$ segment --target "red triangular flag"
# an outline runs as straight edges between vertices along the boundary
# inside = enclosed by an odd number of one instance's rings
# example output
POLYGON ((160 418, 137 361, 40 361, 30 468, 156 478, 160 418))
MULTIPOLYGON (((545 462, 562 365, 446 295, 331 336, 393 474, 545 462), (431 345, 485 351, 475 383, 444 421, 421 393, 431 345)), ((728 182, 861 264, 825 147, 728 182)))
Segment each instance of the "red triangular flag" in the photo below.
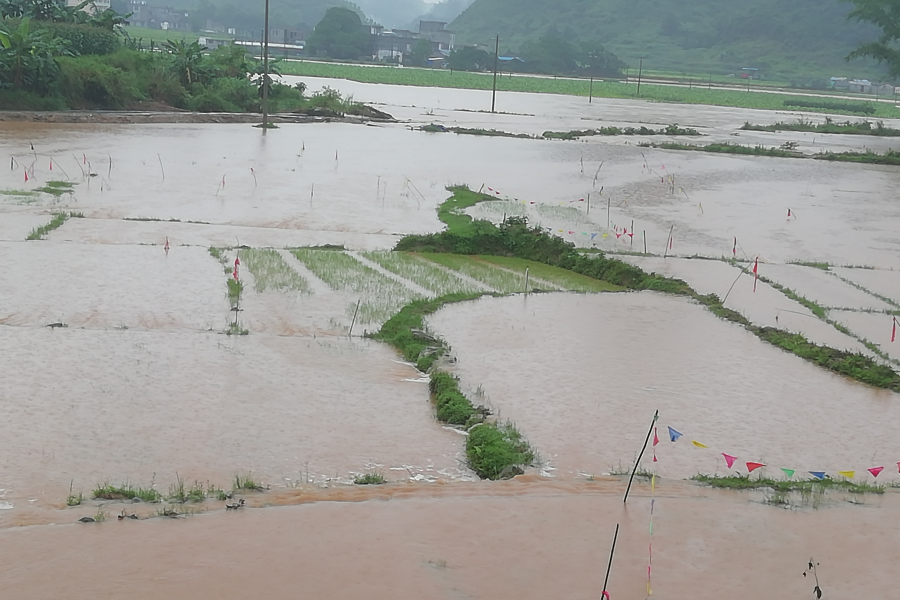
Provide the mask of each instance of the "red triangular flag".
POLYGON ((752 472, 757 469, 763 467, 767 466, 766 465, 761 463, 755 462, 747 462, 746 465, 748 469, 748 472, 752 472))
POLYGON ((758 275, 758 256, 755 260, 754 265, 752 269, 752 271, 754 275, 758 275))
POLYGON ((792 212, 790 208, 788 208, 787 211, 787 216, 789 219, 792 215, 792 212))
POLYGON ((27 182, 29 181, 27 170, 25 170, 24 177, 24 181, 27 182))
POLYGON ((239 258, 240 257, 236 257, 234 263, 235 267, 239 266, 241 264, 239 258))
POLYGON ((880 466, 878 467, 874 467, 867 469, 873 476, 877 478, 880 473, 884 470, 884 466, 880 466))
POLYGON ((236 267, 235 268, 233 272, 233 278, 236 280, 238 280, 238 271, 236 267))
POLYGON ((654 447, 658 445, 659 443, 659 438, 657 433, 657 429, 658 428, 654 427, 654 434, 653 445, 654 447))
POLYGON ((49 167, 52 172, 53 169, 53 163, 51 158, 49 167))
POLYGON ((734 463, 737 459, 737 457, 729 455, 725 453, 722 453, 725 460, 728 468, 731 469, 734 463))
POLYGON ((737 241, 735 236, 733 244, 733 257, 737 258, 736 257, 736 251, 737 241))

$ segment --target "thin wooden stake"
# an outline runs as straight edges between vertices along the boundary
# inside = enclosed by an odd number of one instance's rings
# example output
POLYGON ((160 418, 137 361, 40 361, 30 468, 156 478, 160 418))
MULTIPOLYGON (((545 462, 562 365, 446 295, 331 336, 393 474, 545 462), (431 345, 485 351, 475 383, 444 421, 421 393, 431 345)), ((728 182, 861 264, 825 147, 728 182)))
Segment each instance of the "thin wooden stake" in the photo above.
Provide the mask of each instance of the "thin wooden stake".
POLYGON ((606 598, 609 596, 607 592, 607 587, 612 565, 619 528, 618 522, 617 524, 611 549, 610 554, 608 565, 603 587, 602 597, 606 598))
MULTIPOLYGON (((160 154, 158 152, 158 158, 161 170, 162 176, 163 181, 165 181, 165 174, 163 166, 163 162, 162 162, 160 154)), ((90 167, 89 170, 90 172, 90 167)))
POLYGON ((627 498, 635 475, 650 438, 653 432, 653 429, 658 419, 658 409, 655 413, 644 444, 632 471, 623 501, 623 503, 627 503, 627 498))
POLYGON ((610 215, 611 203, 611 195, 608 199, 608 218, 607 231, 610 227, 611 221, 610 215))
POLYGON ((643 234, 644 250, 644 254, 647 254, 647 245, 646 234, 646 230, 643 230, 643 234))
POLYGON ((672 234, 674 229, 674 225, 673 224, 670 228, 670 232, 668 237, 667 239, 666 246, 664 254, 664 259, 667 258, 668 251, 671 239, 672 239, 672 234))
POLYGON ((348 335, 348 338, 353 336, 352 335, 352 331, 355 324, 360 307, 361 303, 361 298, 360 298, 357 305, 352 322, 350 328, 348 335))
POLYGON ((526 267, 524 292, 527 296, 528 291, 528 287, 530 274, 530 268, 526 267))

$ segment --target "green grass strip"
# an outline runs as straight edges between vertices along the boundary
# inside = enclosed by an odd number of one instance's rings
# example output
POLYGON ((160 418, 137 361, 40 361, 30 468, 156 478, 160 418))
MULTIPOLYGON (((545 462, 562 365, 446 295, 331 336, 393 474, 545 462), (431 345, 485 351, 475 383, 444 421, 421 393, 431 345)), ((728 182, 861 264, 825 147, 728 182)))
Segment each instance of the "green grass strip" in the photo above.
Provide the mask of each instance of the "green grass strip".
POLYGON ((51 221, 47 224, 33 229, 26 238, 26 240, 43 240, 47 234, 60 227, 70 218, 84 218, 83 213, 77 212, 55 212, 51 221))
POLYGON ((714 476, 699 474, 691 478, 694 480, 718 488, 739 490, 762 489, 770 489, 777 492, 789 492, 793 491, 806 492, 833 490, 840 490, 852 493, 871 493, 880 494, 884 493, 884 486, 876 484, 860 483, 845 479, 836 479, 828 478, 821 480, 814 478, 803 480, 778 480, 762 477, 754 479, 747 475, 714 476))

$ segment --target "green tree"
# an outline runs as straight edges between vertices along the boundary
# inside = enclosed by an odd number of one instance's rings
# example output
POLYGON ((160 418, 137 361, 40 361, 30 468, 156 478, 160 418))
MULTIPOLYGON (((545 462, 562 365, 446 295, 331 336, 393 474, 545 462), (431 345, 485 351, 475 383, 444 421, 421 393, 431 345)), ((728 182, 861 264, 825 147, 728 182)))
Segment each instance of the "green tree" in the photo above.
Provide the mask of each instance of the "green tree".
POLYGON ((474 47, 469 46, 455 49, 450 53, 449 64, 451 70, 464 71, 483 71, 493 64, 493 57, 485 51, 474 47))
POLYGON ((357 59, 369 53, 369 35, 358 14, 347 8, 334 7, 329 9, 309 37, 307 44, 307 52, 311 55, 326 55, 333 58, 344 59, 357 59))
POLYGON ((885 63, 892 77, 900 76, 900 49, 897 44, 900 40, 900 3, 896 0, 842 0, 855 6, 848 16, 849 19, 871 23, 882 30, 882 34, 877 41, 862 44, 847 56, 847 60, 865 57, 875 58, 879 63, 885 63))
POLYGON ((419 39, 413 47, 412 51, 409 58, 409 63, 413 66, 427 66, 428 60, 431 56, 432 50, 432 44, 427 40, 423 39, 419 39))
POLYGON ((164 44, 164 48, 171 56, 173 69, 184 85, 189 86, 201 80, 203 75, 207 74, 208 69, 205 69, 203 52, 208 49, 195 41, 188 43, 184 40, 169 40, 164 44))
POLYGON ((64 45, 60 40, 50 38, 45 31, 32 31, 30 18, 25 16, 16 30, 10 31, 4 24, 0 23, 0 81, 6 80, 15 87, 44 94, 53 86, 59 71, 59 66, 56 60, 57 56, 68 53, 64 45))

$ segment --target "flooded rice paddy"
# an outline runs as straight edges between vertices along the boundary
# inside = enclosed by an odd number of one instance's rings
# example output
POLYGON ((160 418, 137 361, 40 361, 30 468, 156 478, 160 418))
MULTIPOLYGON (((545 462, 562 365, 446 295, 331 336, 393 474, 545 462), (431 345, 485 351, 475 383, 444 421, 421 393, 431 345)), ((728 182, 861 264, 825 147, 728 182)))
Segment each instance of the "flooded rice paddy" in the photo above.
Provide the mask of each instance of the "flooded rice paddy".
MULTIPOLYGON (((657 447, 659 461, 641 463, 659 474, 654 528, 654 592, 672 598, 706 598, 734 588, 738 597, 809 592, 800 574, 811 553, 821 561, 825 592, 887 597, 894 591, 887 569, 896 552, 897 494, 829 498, 788 511, 771 506, 765 493, 719 492, 677 479, 726 470, 720 451, 767 464, 765 474, 780 478, 779 467, 835 472, 887 465, 881 478, 896 482, 898 395, 850 382, 772 347, 688 301, 652 294, 596 294, 593 284, 546 271, 530 284, 553 293, 525 295, 522 265, 495 260, 388 253, 403 234, 440 231, 435 209, 453 183, 484 189, 498 198, 468 211, 494 221, 516 214, 584 247, 664 254, 670 229, 674 232, 669 256, 622 256, 641 268, 684 279, 702 294, 715 293, 755 323, 803 333, 814 342, 900 361, 890 337, 891 314, 900 305, 900 210, 894 196, 900 172, 888 167, 638 149, 639 138, 592 138, 572 142, 430 134, 409 129, 429 122, 534 134, 600 126, 680 123, 719 141, 772 145, 795 139, 804 151, 888 148, 891 139, 735 131, 741 124, 795 118, 761 111, 502 93, 499 116, 482 113, 488 94, 308 79, 311 89, 326 84, 384 106, 404 123, 286 125, 265 135, 245 125, 1 125, 0 150, 11 166, 0 170, 0 337, 4 383, 0 392, 0 589, 12 597, 179 594, 198 582, 221 597, 314 595, 394 597, 596 597, 614 525, 623 525, 610 589, 623 598, 645 593, 649 485, 640 479, 627 506, 621 507, 622 478, 602 475, 631 467, 654 411, 686 438, 657 447), (478 482, 465 465, 464 435, 435 421, 424 376, 384 345, 364 337, 411 300, 457 292, 515 294, 449 306, 431 317, 429 326, 449 343, 463 387, 515 423, 543 458, 521 482, 478 482), (197 505, 194 519, 81 525, 74 520, 98 512, 97 502, 66 508, 66 496, 107 482, 167 490, 177 479, 230 490, 234 476, 251 475, 270 489, 244 495, 252 509, 226 512, 215 498, 197 505), (235 317, 225 290, 236 257, 245 288, 237 318, 247 335, 225 335, 235 317), (43 240, 24 241, 56 211, 77 213, 43 240), (745 270, 758 255, 762 282, 721 260, 734 248, 745 270), (353 476, 377 471, 392 483, 388 486, 350 487, 353 476), (75 183, 60 195, 34 191, 53 179, 75 183), (788 288, 809 302, 793 300, 767 282, 788 288), (818 307, 845 332, 815 315, 808 302, 818 307), (829 263, 829 270, 789 262, 829 263)), ((148 518, 159 509, 144 502, 128 509, 148 518)), ((107 501, 98 510, 113 515, 124 505, 107 501)))

